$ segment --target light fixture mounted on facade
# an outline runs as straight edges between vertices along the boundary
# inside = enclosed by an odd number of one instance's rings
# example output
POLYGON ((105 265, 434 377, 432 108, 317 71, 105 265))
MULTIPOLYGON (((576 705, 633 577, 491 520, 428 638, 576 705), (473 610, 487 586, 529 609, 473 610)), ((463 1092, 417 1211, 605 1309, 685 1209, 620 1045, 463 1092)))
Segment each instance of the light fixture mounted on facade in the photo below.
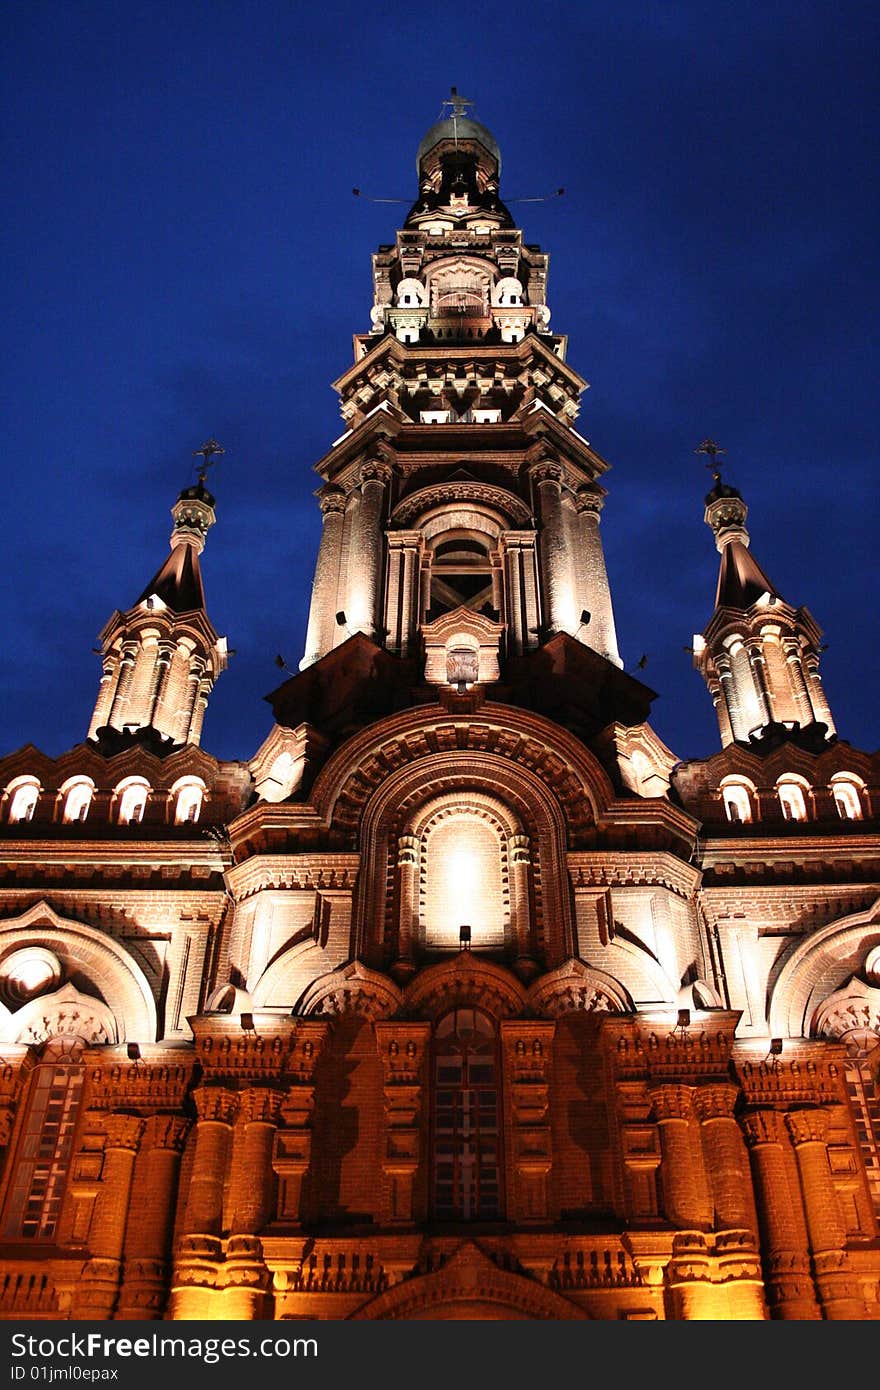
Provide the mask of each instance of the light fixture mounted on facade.
POLYGON ((459 943, 461 951, 469 951, 471 948, 471 926, 466 924, 461 924, 459 930, 459 943))
POLYGON ((240 1015, 240 1025, 243 1032, 257 1036, 257 1031, 255 1026, 253 1013, 249 1012, 245 1012, 240 1015))
POLYGON ((347 626, 347 619, 345 611, 341 610, 335 614, 335 620, 338 626, 347 626))

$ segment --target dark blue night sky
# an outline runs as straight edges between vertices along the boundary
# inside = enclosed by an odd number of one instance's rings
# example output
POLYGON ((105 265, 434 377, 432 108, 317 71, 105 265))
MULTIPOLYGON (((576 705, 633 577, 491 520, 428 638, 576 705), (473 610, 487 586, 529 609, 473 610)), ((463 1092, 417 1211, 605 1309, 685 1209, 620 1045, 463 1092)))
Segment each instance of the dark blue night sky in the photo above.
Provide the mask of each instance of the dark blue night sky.
POLYGON ((202 562, 211 618, 236 652, 208 707, 202 744, 220 757, 249 759, 272 726, 264 696, 302 655, 309 587, 320 528, 312 466, 342 430, 331 382, 352 362, 351 333, 369 329, 372 250, 392 237, 416 191, 415 149, 454 83, 503 149, 502 193, 530 240, 549 250, 552 329, 569 334, 569 362, 591 382, 577 427, 611 464, 603 530, 622 656, 658 694, 651 723, 679 758, 708 755, 720 745, 710 700, 684 649, 711 615, 718 559, 701 511, 711 480, 694 448, 708 434, 726 447, 725 472, 747 498, 753 551, 787 601, 808 606, 825 632, 824 681, 841 737, 869 751, 878 747, 878 564, 877 278, 880 11, 876 4, 636 0, 438 5, 162 0, 6 0, 2 17, 3 318, 2 415, 6 520, 0 584, 0 753, 32 741, 54 756, 84 738, 98 685, 97 635, 112 611, 132 604, 167 552, 171 504, 193 476, 191 452, 212 435, 228 450, 212 479, 219 513, 202 562), (565 197, 517 204, 564 185, 565 197), (402 206, 353 198, 352 186, 402 206))

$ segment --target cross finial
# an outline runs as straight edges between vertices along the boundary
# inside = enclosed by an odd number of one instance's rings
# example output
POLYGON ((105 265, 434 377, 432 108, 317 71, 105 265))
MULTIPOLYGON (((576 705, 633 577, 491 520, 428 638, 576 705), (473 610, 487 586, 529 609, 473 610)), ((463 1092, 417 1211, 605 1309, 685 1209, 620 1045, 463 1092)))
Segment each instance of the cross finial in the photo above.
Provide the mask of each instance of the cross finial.
POLYGON ((445 100, 442 104, 444 108, 450 108, 450 114, 452 118, 463 116, 467 113, 468 108, 473 107, 473 102, 458 93, 457 87, 452 86, 450 90, 450 98, 445 100))
POLYGON ((198 466, 199 472, 198 481, 203 484, 206 479, 207 469, 214 464, 216 457, 225 454, 225 449, 212 437, 197 450, 192 452, 194 457, 201 457, 202 461, 198 466))
POLYGON ((705 438, 694 452, 698 454, 704 454, 708 456, 709 460, 705 466, 713 472, 713 477, 717 483, 721 483, 721 478, 719 456, 725 454, 726 450, 722 448, 712 438, 705 438))

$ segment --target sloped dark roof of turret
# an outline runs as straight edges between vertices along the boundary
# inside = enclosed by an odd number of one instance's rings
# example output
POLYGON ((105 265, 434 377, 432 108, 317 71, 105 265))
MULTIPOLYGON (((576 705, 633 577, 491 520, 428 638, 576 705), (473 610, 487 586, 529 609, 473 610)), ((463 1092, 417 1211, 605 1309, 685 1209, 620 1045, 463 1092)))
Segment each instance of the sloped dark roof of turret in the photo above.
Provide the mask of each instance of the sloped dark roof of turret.
POLYGON ((725 545, 722 553, 716 597, 716 608, 731 608, 745 610, 752 606, 763 594, 768 593, 772 596, 781 597, 749 550, 741 541, 733 540, 725 545))
POLYGON ((155 593, 173 612, 182 613, 205 608, 205 598, 198 555, 194 546, 184 543, 174 546, 163 564, 137 599, 137 605, 155 593))

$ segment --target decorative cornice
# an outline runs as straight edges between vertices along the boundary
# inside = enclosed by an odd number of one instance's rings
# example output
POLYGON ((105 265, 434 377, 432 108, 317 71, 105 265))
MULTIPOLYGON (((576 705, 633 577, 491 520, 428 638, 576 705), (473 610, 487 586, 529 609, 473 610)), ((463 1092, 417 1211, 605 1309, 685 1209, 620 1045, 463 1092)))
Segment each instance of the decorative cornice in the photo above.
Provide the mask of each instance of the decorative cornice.
POLYGON ((351 891, 355 888, 360 865, 360 856, 352 853, 315 854, 308 853, 296 855, 257 854, 232 867, 227 874, 227 883, 237 902, 241 902, 258 892, 265 890, 293 891, 302 889, 351 891))
POLYGON ((429 510, 447 503, 459 504, 463 502, 482 503, 501 513, 514 526, 528 526, 531 518, 529 506, 512 492, 487 483, 452 479, 446 482, 422 488, 404 497, 392 511, 392 523, 396 525, 411 526, 429 510))

